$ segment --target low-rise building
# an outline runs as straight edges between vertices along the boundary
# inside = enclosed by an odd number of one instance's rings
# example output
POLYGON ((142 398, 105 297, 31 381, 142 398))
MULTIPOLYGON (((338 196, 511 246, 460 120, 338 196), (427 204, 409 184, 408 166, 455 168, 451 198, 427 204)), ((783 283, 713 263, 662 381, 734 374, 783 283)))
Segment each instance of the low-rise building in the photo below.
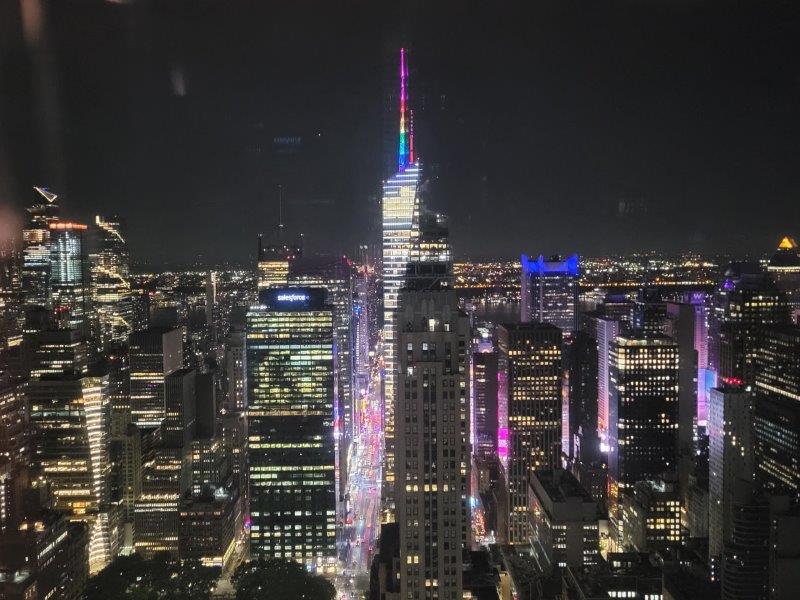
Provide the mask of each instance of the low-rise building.
POLYGON ((570 566, 580 568, 597 564, 599 552, 598 513, 597 503, 570 472, 559 469, 552 471, 537 471, 529 482, 529 497, 531 528, 531 545, 542 570, 548 574, 555 568, 570 566))
POLYGON ((241 530, 242 513, 238 489, 232 484, 226 487, 219 487, 199 497, 193 497, 189 494, 182 500, 179 511, 179 555, 181 560, 196 559, 206 566, 223 567, 235 550, 237 532, 241 530))
POLYGON ((640 552, 649 552, 663 547, 680 545, 684 538, 681 526, 681 505, 678 487, 673 482, 657 481, 642 481, 636 483, 632 491, 623 497, 623 546, 627 549, 640 552))
POLYGON ((625 598, 647 600, 661 600, 663 587, 662 570, 650 562, 648 553, 609 553, 605 562, 601 559, 597 566, 584 570, 568 567, 562 571, 562 598, 589 600, 607 600, 611 598, 625 598))

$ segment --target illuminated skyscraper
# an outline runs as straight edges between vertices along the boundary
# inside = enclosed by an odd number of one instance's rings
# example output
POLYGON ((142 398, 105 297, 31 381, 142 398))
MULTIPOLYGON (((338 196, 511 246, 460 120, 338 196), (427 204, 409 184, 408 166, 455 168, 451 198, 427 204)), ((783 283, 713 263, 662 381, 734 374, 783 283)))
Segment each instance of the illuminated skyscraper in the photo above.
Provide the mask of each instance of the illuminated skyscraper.
POLYGON ((0 331, 4 332, 0 339, 0 375, 4 371, 15 368, 16 355, 22 342, 22 326, 24 322, 23 300, 21 284, 21 277, 22 257, 15 239, 0 240, 0 331))
POLYGON ((11 381, 5 376, 0 375, 0 535, 16 527, 23 514, 23 492, 27 477, 24 473, 29 465, 30 455, 30 445, 25 397, 22 386, 11 381))
POLYGON ((161 428, 160 445, 149 452, 141 469, 141 490, 134 504, 134 549, 147 559, 159 552, 168 552, 177 558, 179 547, 179 506, 181 498, 191 489, 192 463, 191 443, 195 432, 196 374, 193 369, 182 368, 172 371, 163 378, 164 416, 161 428))
POLYGON ((800 318, 800 255, 796 241, 792 237, 786 236, 780 242, 776 252, 771 258, 767 266, 767 271, 771 274, 779 289, 785 293, 793 318, 797 323, 800 318))
POLYGON ((579 285, 579 259, 577 255, 572 255, 563 260, 556 256, 546 260, 541 254, 537 259, 530 259, 524 253, 521 257, 522 272, 521 279, 521 323, 538 322, 549 323, 560 328, 565 336, 577 330, 577 312, 579 285))
POLYGON ((165 447, 184 448, 189 446, 195 434, 196 428, 196 374, 193 369, 181 368, 171 373, 165 377, 165 416, 162 426, 162 439, 165 447))
POLYGON ((666 337, 620 336, 611 344, 610 361, 610 387, 608 445, 609 485, 609 503, 612 527, 617 526, 616 539, 621 540, 622 530, 621 514, 622 500, 620 495, 631 490, 635 482, 662 478, 664 473, 676 470, 678 453, 678 348, 675 342, 666 337))
POLYGON ((421 208, 419 218, 418 234, 412 249, 412 260, 416 262, 441 263, 451 263, 453 258, 449 238, 449 228, 447 216, 421 208))
POLYGON ((23 230, 23 253, 22 284, 25 306, 47 306, 49 298, 50 272, 50 232, 49 225, 58 221, 59 206, 56 201, 58 196, 43 188, 33 188, 40 196, 39 202, 28 208, 30 215, 29 223, 23 230))
POLYGON ((496 350, 486 350, 473 353, 472 365, 472 380, 474 403, 474 421, 472 425, 475 443, 474 452, 485 457, 497 456, 498 446, 498 354, 496 350))
POLYGON ((165 415, 165 376, 174 371, 183 367, 183 341, 180 329, 160 328, 151 328, 131 334, 130 339, 129 361, 130 365, 130 401, 132 422, 140 428, 153 428, 161 425, 165 415))
MULTIPOLYGON (((709 498, 708 514, 709 562, 712 579, 719 579, 721 562, 725 543, 730 541, 732 530, 732 513, 735 502, 747 501, 748 497, 742 497, 742 483, 753 484, 755 468, 752 427, 753 411, 752 397, 740 387, 713 388, 710 393, 708 428, 709 444, 709 498)), ((749 496, 749 487, 745 486, 746 496, 749 496)))
POLYGON ((148 559, 161 552, 169 552, 174 558, 178 557, 180 520, 179 513, 180 500, 190 488, 191 472, 185 448, 160 448, 148 456, 141 469, 141 491, 134 505, 134 547, 137 553, 148 559))
POLYGON ((509 504, 509 542, 513 544, 529 543, 529 521, 528 482, 534 471, 558 468, 561 464, 562 416, 562 333, 555 325, 543 323, 501 325, 498 332, 498 344, 507 372, 509 448, 508 468, 509 504))
POLYGON ((288 279, 290 263, 302 254, 302 249, 299 245, 286 243, 282 239, 282 232, 283 224, 281 223, 278 230, 278 240, 275 244, 263 245, 263 238, 259 235, 257 271, 257 282, 259 290, 274 287, 286 286, 288 279))
POLYGON ((334 308, 325 303, 325 290, 310 288, 271 288, 260 293, 260 304, 251 307, 247 316, 248 469, 249 469, 250 545, 252 555, 292 559, 327 570, 334 568, 336 556, 336 512, 334 414, 334 308))
POLYGON ((400 598, 462 598, 462 554, 469 546, 471 535, 469 496, 470 462, 469 376, 468 371, 469 318, 459 309, 457 294, 450 284, 448 267, 439 263, 410 263, 406 287, 401 290, 398 314, 398 375, 395 411, 397 426, 397 478, 395 484, 396 515, 400 534, 400 598))
POLYGON ((753 427, 756 462, 756 473, 759 483, 765 488, 773 491, 787 490, 794 495, 800 493, 800 388, 800 326, 773 326, 764 328, 759 332, 754 361, 755 378, 753 427))
POLYGON ((86 376, 74 375, 47 376, 29 383, 28 394, 33 435, 33 460, 54 496, 56 509, 64 511, 73 519, 88 522, 90 534, 89 550, 91 574, 99 571, 115 556, 117 535, 111 528, 114 520, 109 513, 109 484, 110 468, 108 434, 109 429, 108 416, 109 409, 108 376, 86 376))
POLYGON ((564 346, 564 364, 567 380, 565 384, 568 395, 568 417, 562 417, 569 426, 569 442, 561 449, 571 457, 588 463, 599 459, 599 439, 597 434, 598 412, 597 360, 598 354, 595 332, 578 331, 564 346))
POLYGON ((50 234, 50 304, 58 321, 63 327, 77 330, 84 336, 88 336, 91 300, 90 295, 90 282, 85 233, 88 227, 83 224, 59 221, 49 224, 50 234))
POLYGON ((753 377, 753 360, 757 345, 758 332, 763 326, 788 323, 789 312, 785 294, 779 290, 770 276, 762 271, 759 265, 745 264, 731 264, 726 270, 723 279, 714 294, 712 312, 709 319, 709 366, 716 374, 718 380, 735 378, 751 386, 753 377))
POLYGON ((678 394, 679 400, 679 445, 678 482, 682 501, 685 506, 688 500, 689 476, 693 469, 696 458, 694 447, 696 425, 698 421, 697 402, 698 355, 695 349, 695 341, 697 312, 692 304, 668 302, 665 307, 667 317, 664 323, 667 335, 678 344, 679 367, 678 394))
POLYGON ((353 287, 351 261, 345 257, 329 257, 320 256, 299 258, 291 263, 289 275, 289 286, 320 288, 326 289, 326 301, 334 308, 334 341, 336 370, 334 383, 335 395, 335 425, 337 448, 337 485, 340 508, 344 509, 346 505, 344 501, 348 482, 347 459, 354 432, 353 375, 354 371, 352 347, 353 287))
POLYGON ((246 378, 245 331, 232 327, 225 339, 225 370, 226 392, 225 407, 228 412, 245 410, 246 400, 245 388, 246 378))
POLYGON ((76 330, 56 330, 47 329, 38 332, 30 338, 29 361, 30 377, 35 379, 48 375, 57 375, 69 373, 85 374, 89 367, 89 352, 87 344, 76 330))
POLYGON ((407 266, 412 257, 419 230, 420 199, 418 193, 421 175, 421 166, 413 158, 413 137, 407 129, 407 104, 408 100, 406 50, 401 48, 400 59, 400 118, 398 164, 397 173, 384 182, 382 203, 383 259, 383 293, 384 405, 384 476, 383 500, 390 516, 392 512, 395 475, 395 424, 393 404, 397 373, 395 350, 397 337, 396 328, 396 315, 399 291, 404 285, 407 266))
POLYGON ((92 301, 97 321, 97 330, 98 342, 101 347, 106 348, 113 344, 125 343, 132 330, 133 308, 129 276, 129 258, 127 244, 122 231, 122 225, 118 217, 95 216, 96 249, 90 257, 92 281, 92 301))

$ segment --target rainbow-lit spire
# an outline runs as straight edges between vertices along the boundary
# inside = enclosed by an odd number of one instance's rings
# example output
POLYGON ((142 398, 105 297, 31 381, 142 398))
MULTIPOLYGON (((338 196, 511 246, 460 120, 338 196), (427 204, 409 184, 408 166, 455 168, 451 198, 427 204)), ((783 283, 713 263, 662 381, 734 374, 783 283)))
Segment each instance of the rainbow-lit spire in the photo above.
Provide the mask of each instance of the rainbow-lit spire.
POLYGON ((410 150, 413 146, 413 140, 409 134, 407 128, 408 121, 406 113, 407 109, 407 81, 408 73, 405 48, 401 48, 400 53, 400 133, 399 137, 398 170, 402 173, 414 158, 410 158, 410 150))
POLYGON ((412 109, 409 109, 409 126, 408 137, 409 157, 409 161, 412 165, 415 161, 414 154, 414 113, 412 109))

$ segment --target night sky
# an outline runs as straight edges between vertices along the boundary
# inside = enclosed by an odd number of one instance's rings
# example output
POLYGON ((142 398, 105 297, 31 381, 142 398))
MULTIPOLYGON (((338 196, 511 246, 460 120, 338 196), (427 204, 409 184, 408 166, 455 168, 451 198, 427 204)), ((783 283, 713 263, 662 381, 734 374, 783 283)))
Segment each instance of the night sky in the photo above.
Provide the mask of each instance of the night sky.
POLYGON ((417 140, 428 177, 429 204, 451 216, 451 236, 457 257, 481 257, 573 251, 594 254, 643 250, 766 253, 786 233, 800 236, 800 8, 796 2, 621 1, 617 2, 483 3, 484 9, 466 8, 466 3, 402 2, 385 3, 151 0, 122 4, 84 0, 0 0, 0 202, 21 208, 32 199, 30 185, 45 185, 62 193, 65 213, 85 221, 96 213, 119 214, 127 221, 132 254, 138 263, 249 261, 255 253, 257 232, 270 233, 278 221, 278 185, 282 186, 288 231, 304 233, 307 252, 351 252, 356 245, 377 237, 378 201, 387 153, 387 110, 399 45, 409 45, 417 140))

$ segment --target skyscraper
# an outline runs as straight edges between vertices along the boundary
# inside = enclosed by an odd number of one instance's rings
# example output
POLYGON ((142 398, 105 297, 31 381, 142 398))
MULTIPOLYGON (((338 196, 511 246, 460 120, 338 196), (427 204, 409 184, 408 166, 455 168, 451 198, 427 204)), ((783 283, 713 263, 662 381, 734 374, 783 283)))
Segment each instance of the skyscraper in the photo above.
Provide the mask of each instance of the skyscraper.
POLYGON ((661 479, 664 473, 676 470, 678 453, 678 348, 674 341, 663 337, 639 336, 620 336, 611 344, 610 361, 610 389, 608 443, 609 487, 609 504, 612 528, 616 526, 617 540, 621 540, 621 495, 629 491, 636 482, 651 479, 661 479))
POLYGON ((326 301, 334 308, 335 388, 335 419, 337 450, 337 477, 340 506, 344 508, 344 498, 348 481, 347 468, 347 459, 351 442, 353 438, 354 409, 353 396, 353 370, 352 337, 353 295, 352 264, 349 258, 317 256, 300 258, 292 262, 289 274, 289 286, 321 288, 326 289, 326 301))
POLYGON ((413 137, 408 130, 407 104, 408 100, 406 50, 400 49, 400 121, 398 159, 398 169, 395 175, 384 182, 382 203, 383 243, 383 313, 384 391, 384 479, 383 500, 388 512, 392 512, 395 475, 395 423, 393 402, 397 375, 397 358, 395 354, 397 336, 396 327, 396 314, 400 289, 404 286, 407 265, 411 259, 419 228, 420 199, 418 193, 421 175, 421 165, 413 159, 413 137))
POLYGON ((474 420, 472 424, 473 436, 475 443, 473 450, 475 454, 486 456, 496 456, 498 449, 498 357, 497 350, 474 352, 472 363, 472 389, 474 401, 474 420))
POLYGON ((101 347, 107 348, 114 344, 125 343, 133 329, 133 308, 129 276, 129 257, 127 243, 123 234, 123 227, 119 217, 105 217, 97 215, 95 219, 94 231, 96 238, 94 252, 90 255, 92 287, 92 301, 97 321, 97 330, 98 342, 101 347))
POLYGON ((679 406, 678 410, 679 420, 679 446, 678 481, 682 502, 686 505, 688 499, 689 477, 695 459, 694 444, 696 425, 698 420, 697 409, 697 395, 698 357, 695 349, 696 315, 695 307, 687 303, 668 302, 665 306, 666 316, 665 325, 666 333, 678 344, 679 369, 678 390, 679 406))
POLYGON ((50 232, 49 225, 58 221, 59 207, 57 200, 58 196, 43 188, 35 187, 34 189, 40 197, 37 203, 27 209, 30 214, 29 222, 23 231, 23 252, 22 285, 25 306, 47 306, 49 298, 50 272, 50 232))
POLYGON ((224 349, 225 371, 225 382, 226 390, 225 407, 227 411, 239 411, 244 410, 246 403, 245 385, 246 381, 245 374, 246 370, 245 363, 245 332, 240 328, 232 326, 225 339, 224 349))
POLYGON ((164 381, 165 376, 183 366, 183 341, 180 329, 162 328, 151 328, 135 332, 130 336, 130 398, 132 422, 139 427, 152 428, 160 426, 165 416, 165 404, 164 381))
POLYGON ((250 514, 250 546, 252 555, 292 559, 322 569, 333 569, 336 554, 336 516, 334 417, 334 352, 333 307, 325 303, 325 291, 319 288, 283 288, 262 289, 259 304, 251 307, 247 314, 248 452, 250 514))
POLYGON ((290 265, 293 260, 302 254, 302 249, 299 245, 284 242, 282 238, 283 232, 283 224, 279 222, 278 231, 278 240, 273 244, 264 245, 260 234, 258 240, 258 258, 257 267, 258 273, 257 284, 259 290, 274 287, 278 287, 287 285, 290 265))
POLYGON ((88 226, 77 223, 58 221, 49 224, 50 234, 50 304, 58 321, 63 327, 77 330, 84 336, 89 336, 89 323, 91 302, 89 269, 85 235, 88 226))
POLYGON ((21 280, 22 257, 16 240, 12 239, 0 240, 0 329, 4 334, 0 339, 0 373, 15 368, 22 340, 22 326, 24 322, 23 299, 21 280))
POLYGON ((563 449, 572 459, 590 462, 599 459, 599 439, 597 433, 598 413, 597 368, 597 343, 593 332, 579 331, 574 334, 564 348, 565 356, 565 372, 568 378, 566 382, 569 409, 568 413, 569 443, 563 449))
POLYGON ((797 322, 800 317, 800 253, 795 239, 786 235, 779 243, 777 250, 768 263, 767 270, 772 276, 780 290, 784 292, 794 321, 797 322))
POLYGON ((612 345, 621 331, 621 324, 618 319, 602 316, 597 318, 597 333, 598 361, 597 359, 598 375, 597 387, 598 391, 598 435, 600 439, 600 449, 604 452, 608 451, 609 410, 610 404, 610 354, 612 345))
POLYGON ((15 528, 22 516, 22 499, 24 478, 23 471, 27 469, 30 459, 30 445, 25 397, 22 386, 13 382, 6 376, 0 375, 0 534, 15 528))
POLYGON ((452 263, 452 253, 449 238, 448 216, 420 207, 418 234, 412 248, 412 260, 416 262, 431 263, 452 263))
POLYGON ((774 325, 761 327, 756 333, 757 341, 753 352, 754 400, 753 430, 757 479, 763 487, 773 492, 784 491, 794 494, 800 493, 800 436, 797 431, 800 426, 800 327, 792 325, 774 325))
POLYGON ((557 326, 545 323, 503 324, 498 331, 499 352, 504 356, 503 363, 507 369, 509 446, 508 475, 509 499, 509 542, 513 544, 528 544, 528 480, 535 471, 559 467, 561 459, 562 377, 562 332, 557 326))
POLYGON ((195 435, 196 427, 196 374, 193 369, 181 368, 165 376, 165 416, 162 426, 162 438, 164 445, 168 447, 184 448, 188 447, 195 435))
POLYGON ((56 509, 65 511, 71 519, 86 521, 90 530, 89 552, 90 556, 90 572, 94 573, 103 568, 116 554, 115 540, 117 535, 110 530, 109 499, 109 480, 110 470, 108 432, 108 377, 71 374, 45 377, 30 382, 28 390, 30 417, 34 432, 33 441, 33 460, 54 495, 56 509))
POLYGON ((426 598, 460 598, 462 594, 462 552, 469 547, 471 528, 469 515, 470 445, 468 356, 469 322, 467 315, 459 309, 458 298, 449 281, 448 265, 433 263, 410 263, 406 282, 399 296, 397 351, 399 368, 395 400, 397 464, 395 494, 400 537, 400 596, 426 598))
POLYGON ((524 253, 521 257, 522 272, 521 277, 521 323, 538 322, 549 323, 561 329, 565 337, 577 330, 577 312, 579 285, 579 259, 576 254, 563 259, 557 256, 546 259, 541 255, 535 259, 531 259, 524 253))
POLYGON ((169 552, 174 558, 178 557, 180 521, 179 512, 180 500, 190 488, 191 480, 190 466, 185 448, 160 448, 149 453, 142 465, 141 474, 141 491, 134 504, 134 548, 137 553, 148 559, 161 552, 169 552))
POLYGON ((719 579, 725 542, 731 541, 734 505, 749 499, 750 487, 754 481, 754 452, 752 430, 753 406, 750 394, 740 387, 713 388, 710 393, 708 429, 709 441, 709 502, 708 513, 709 563, 712 579, 719 579), (743 483, 746 497, 742 496, 743 483))
POLYGON ((729 265, 714 294, 709 323, 709 367, 715 372, 718 379, 731 378, 743 380, 747 385, 752 384, 753 370, 753 358, 756 347, 758 331, 766 325, 787 323, 790 318, 785 294, 777 288, 771 277, 762 271, 758 265, 742 263, 729 265))
POLYGON ((89 366, 89 352, 87 344, 82 338, 78 331, 73 329, 61 330, 46 329, 37 332, 31 336, 29 344, 28 371, 31 378, 35 379, 43 376, 70 373, 87 373, 89 366))

